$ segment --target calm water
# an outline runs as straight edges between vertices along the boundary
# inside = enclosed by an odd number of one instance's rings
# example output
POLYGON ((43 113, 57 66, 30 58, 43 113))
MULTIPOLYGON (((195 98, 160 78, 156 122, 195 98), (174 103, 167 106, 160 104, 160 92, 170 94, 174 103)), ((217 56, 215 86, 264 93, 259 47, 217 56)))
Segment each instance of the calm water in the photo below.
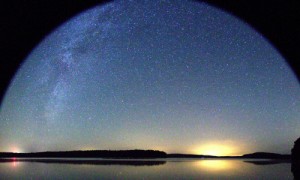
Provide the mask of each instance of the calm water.
POLYGON ((0 160, 0 179, 86 179, 170 179, 293 179, 293 175, 290 170, 291 166, 290 162, 261 160, 211 160, 207 159, 203 160, 199 159, 171 159, 141 160, 110 160, 82 159, 9 159, 3 160, 0 160))

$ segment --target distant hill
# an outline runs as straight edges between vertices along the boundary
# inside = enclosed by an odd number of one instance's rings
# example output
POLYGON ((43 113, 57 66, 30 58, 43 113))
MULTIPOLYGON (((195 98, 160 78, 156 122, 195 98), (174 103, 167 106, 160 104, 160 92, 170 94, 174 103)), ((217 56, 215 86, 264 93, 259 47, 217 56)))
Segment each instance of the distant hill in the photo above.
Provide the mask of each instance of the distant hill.
POLYGON ((291 155, 283 154, 272 153, 266 152, 257 152, 250 154, 246 154, 240 157, 243 158, 259 159, 291 159, 291 155))
POLYGON ((29 157, 33 158, 35 157, 42 158, 40 157, 46 158, 44 157, 51 158, 112 158, 119 159, 117 158, 127 159, 136 158, 134 159, 143 158, 165 158, 167 154, 166 153, 162 151, 152 150, 93 150, 89 151, 68 151, 50 152, 46 152, 24 153, 0 153, 0 158, 19 157, 29 157))
POLYGON ((243 156, 220 156, 204 155, 186 154, 167 154, 167 158, 205 158, 216 159, 220 158, 225 159, 262 159, 279 159, 290 160, 292 155, 280 154, 265 152, 254 152, 256 153, 241 155, 243 156))

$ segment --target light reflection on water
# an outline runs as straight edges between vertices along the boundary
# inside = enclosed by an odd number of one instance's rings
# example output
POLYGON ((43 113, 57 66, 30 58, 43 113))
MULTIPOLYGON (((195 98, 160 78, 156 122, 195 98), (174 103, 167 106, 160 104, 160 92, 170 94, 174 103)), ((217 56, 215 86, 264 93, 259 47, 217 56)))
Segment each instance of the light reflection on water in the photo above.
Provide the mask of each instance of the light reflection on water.
POLYGON ((1 178, 8 179, 18 179, 22 178, 43 179, 111 179, 195 179, 293 179, 293 176, 290 170, 290 162, 254 161, 236 160, 214 159, 169 159, 141 160, 137 161, 133 160, 107 160, 87 159, 83 160, 77 159, 31 159, 1 160, 0 158, 0 170, 1 178))
POLYGON ((200 161, 196 161, 196 165, 198 166, 202 169, 209 171, 230 171, 238 168, 236 163, 234 161, 224 160, 202 160, 200 161))

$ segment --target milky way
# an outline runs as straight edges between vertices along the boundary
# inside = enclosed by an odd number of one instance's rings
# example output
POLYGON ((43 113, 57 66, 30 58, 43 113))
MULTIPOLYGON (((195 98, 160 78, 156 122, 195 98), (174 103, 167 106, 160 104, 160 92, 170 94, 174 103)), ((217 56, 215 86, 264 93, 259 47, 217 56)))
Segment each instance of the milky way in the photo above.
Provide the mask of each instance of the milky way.
POLYGON ((280 54, 269 44, 265 38, 243 22, 222 11, 203 3, 176 1, 121 1, 95 7, 80 14, 56 29, 41 42, 25 60, 12 82, 1 107, 0 122, 0 151, 11 151, 15 148, 26 151, 89 149, 158 149, 170 152, 189 152, 208 143, 223 144, 235 147, 235 155, 253 151, 270 151, 282 153, 289 153, 294 140, 300 136, 300 90, 298 82, 280 54))

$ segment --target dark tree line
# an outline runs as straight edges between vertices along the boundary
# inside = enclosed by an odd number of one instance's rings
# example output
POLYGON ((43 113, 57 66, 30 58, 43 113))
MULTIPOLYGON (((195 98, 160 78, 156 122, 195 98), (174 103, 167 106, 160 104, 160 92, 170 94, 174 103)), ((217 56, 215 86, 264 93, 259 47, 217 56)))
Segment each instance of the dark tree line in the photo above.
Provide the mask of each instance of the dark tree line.
POLYGON ((35 157, 42 158, 40 157, 55 158, 107 158, 164 158, 168 155, 166 153, 162 151, 152 150, 92 150, 88 151, 67 151, 51 152, 47 152, 25 153, 0 153, 0 158, 17 157, 35 157))

